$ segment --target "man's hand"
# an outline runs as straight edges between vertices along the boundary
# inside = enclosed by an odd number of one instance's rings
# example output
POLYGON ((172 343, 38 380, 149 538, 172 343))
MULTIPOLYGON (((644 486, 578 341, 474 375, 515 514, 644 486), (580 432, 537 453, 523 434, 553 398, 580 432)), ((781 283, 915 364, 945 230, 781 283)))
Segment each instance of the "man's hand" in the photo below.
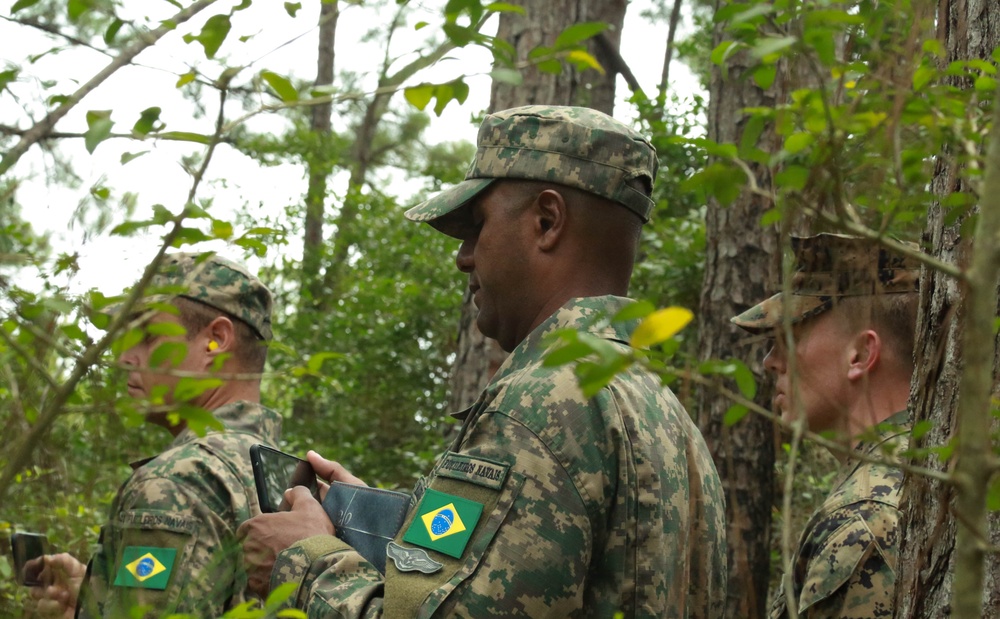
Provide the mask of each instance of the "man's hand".
MULTIPOLYGON (((364 481, 348 472, 342 465, 337 462, 327 460, 314 451, 310 450, 307 454, 307 458, 317 475, 328 482, 338 482, 355 485, 368 486, 364 481)), ((320 483, 319 494, 321 500, 325 499, 326 494, 328 490, 328 485, 320 483)))
POLYGON ((266 599, 269 589, 271 572, 278 554, 298 541, 317 535, 334 535, 334 527, 326 513, 305 487, 297 486, 286 491, 284 497, 291 507, 290 511, 259 515, 241 524, 237 531, 237 537, 242 540, 245 567, 248 575, 248 589, 262 599, 266 599))
POLYGON ((73 619, 79 592, 86 574, 86 566, 67 553, 53 555, 46 555, 34 560, 44 562, 40 574, 40 580, 44 585, 31 587, 30 594, 36 602, 36 615, 41 618, 52 619, 73 619))

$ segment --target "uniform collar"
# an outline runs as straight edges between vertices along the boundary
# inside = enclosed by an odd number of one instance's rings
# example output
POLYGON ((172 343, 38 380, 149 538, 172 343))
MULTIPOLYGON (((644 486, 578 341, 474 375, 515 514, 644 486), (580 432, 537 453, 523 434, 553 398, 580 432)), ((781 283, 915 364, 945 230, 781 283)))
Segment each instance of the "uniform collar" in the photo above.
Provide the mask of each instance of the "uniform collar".
MULTIPOLYGON (((274 444, 278 441, 281 425, 281 416, 276 412, 263 406, 258 403, 246 401, 236 401, 224 405, 211 412, 215 419, 222 423, 226 431, 252 434, 260 437, 269 443, 274 444)), ((189 428, 185 428, 173 439, 168 450, 199 439, 199 435, 189 428)), ((129 463, 133 470, 137 469, 158 456, 153 456, 129 463)), ((219 433, 219 430, 209 430, 207 434, 219 433)))

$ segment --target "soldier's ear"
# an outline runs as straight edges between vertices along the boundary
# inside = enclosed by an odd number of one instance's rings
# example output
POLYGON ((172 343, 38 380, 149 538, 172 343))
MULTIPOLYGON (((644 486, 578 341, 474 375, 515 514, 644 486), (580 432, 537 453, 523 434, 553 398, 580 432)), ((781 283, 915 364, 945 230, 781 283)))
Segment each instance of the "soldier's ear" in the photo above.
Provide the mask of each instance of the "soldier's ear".
POLYGON ((210 363, 217 355, 234 352, 236 345, 236 329, 231 319, 226 316, 218 316, 205 327, 199 335, 199 341, 194 345, 203 345, 210 363))
POLYGON ((848 378, 852 381, 860 380, 866 377, 877 365, 881 358, 883 342, 877 332, 871 329, 867 329, 857 333, 851 338, 848 350, 848 378))
POLYGON ((538 248, 543 251, 550 251, 558 245, 567 228, 567 208, 565 200, 561 193, 553 189, 546 189, 538 194, 532 207, 534 215, 534 231, 536 235, 538 248))

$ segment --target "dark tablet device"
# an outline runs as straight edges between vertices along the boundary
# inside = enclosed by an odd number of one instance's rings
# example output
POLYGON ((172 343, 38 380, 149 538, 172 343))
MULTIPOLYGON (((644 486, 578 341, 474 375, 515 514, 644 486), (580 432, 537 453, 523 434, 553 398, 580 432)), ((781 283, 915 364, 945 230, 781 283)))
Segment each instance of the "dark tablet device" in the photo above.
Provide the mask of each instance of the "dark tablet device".
POLYGON ((250 447, 251 460, 260 508, 263 513, 269 513, 288 510, 288 506, 284 499, 284 494, 287 489, 297 486, 305 486, 317 500, 319 500, 317 479, 311 464, 307 461, 261 444, 257 444, 250 447))

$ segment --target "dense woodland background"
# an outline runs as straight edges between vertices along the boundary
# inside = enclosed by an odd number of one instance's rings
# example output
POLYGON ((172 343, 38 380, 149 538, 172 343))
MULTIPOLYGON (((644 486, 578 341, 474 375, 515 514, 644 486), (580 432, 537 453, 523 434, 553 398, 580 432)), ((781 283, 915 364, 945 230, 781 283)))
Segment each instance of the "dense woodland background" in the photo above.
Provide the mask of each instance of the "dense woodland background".
MULTIPOLYGON (((829 486, 835 468, 828 453, 769 417, 770 386, 760 367, 767 343, 738 333, 727 319, 778 288, 789 233, 841 232, 919 242, 924 265, 919 352, 911 399, 916 422, 907 476, 907 519, 897 617, 1000 616, 996 465, 995 355, 1000 234, 1000 156, 993 117, 1000 52, 1000 8, 991 0, 714 0, 655 0, 640 18, 659 27, 666 50, 659 87, 643 91, 619 50, 627 0, 444 1, 336 0, 279 3, 216 1, 19 0, 3 8, 4 26, 46 41, 41 51, 4 44, 0 67, 0 529, 45 531, 56 548, 86 559, 129 461, 154 453, 170 441, 166 432, 143 425, 141 408, 124 398, 124 376, 112 359, 132 335, 91 315, 120 290, 79 290, 81 255, 66 246, 64 227, 80 248, 129 242, 151 260, 163 247, 216 250, 252 263, 277 294, 276 336, 264 382, 264 402, 286 415, 283 448, 296 454, 312 448, 337 459, 372 484, 406 489, 429 468, 456 426, 447 413, 471 403, 503 356, 473 326, 464 278, 454 268, 455 241, 403 220, 404 207, 463 178, 482 110, 465 103, 484 81, 463 73, 461 59, 476 51, 492 58, 489 110, 531 103, 585 105, 613 113, 652 138, 662 159, 653 215, 631 291, 654 321, 653 308, 678 305, 695 311, 695 323, 634 359, 578 358, 582 384, 593 386, 624 363, 649 363, 679 395, 704 431, 726 486, 730 527, 730 617, 759 617, 788 560, 800 526, 829 486), (70 221, 31 226, 26 215, 38 199, 76 202, 70 221), (468 140, 443 141, 429 131, 432 116, 461 108, 468 140), (287 198, 254 195, 250 178, 227 177, 232 169, 280 182, 287 198), (686 62, 701 86, 670 78, 686 62), (247 56, 246 47, 273 38, 273 52, 247 56), (170 87, 176 98, 151 98, 152 84, 170 87), (277 58, 294 45, 294 69, 277 58)), ((0 616, 21 616, 25 595, 13 582, 8 547, 0 557, 0 616)), ((197 411, 180 410, 195 428, 212 423, 197 411)))

